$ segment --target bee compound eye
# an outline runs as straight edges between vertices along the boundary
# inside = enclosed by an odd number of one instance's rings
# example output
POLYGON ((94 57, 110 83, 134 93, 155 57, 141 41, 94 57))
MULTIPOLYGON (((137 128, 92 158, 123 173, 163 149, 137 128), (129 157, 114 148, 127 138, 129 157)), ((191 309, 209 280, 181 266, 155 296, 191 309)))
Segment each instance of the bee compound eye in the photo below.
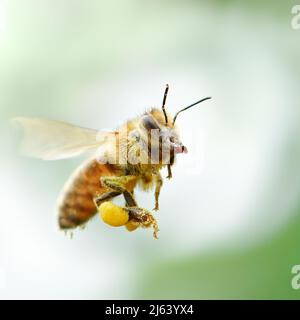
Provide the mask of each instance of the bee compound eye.
POLYGON ((140 140, 140 133, 136 130, 137 131, 133 131, 130 135, 130 137, 137 141, 138 143, 140 140))
POLYGON ((150 131, 151 130, 160 130, 160 128, 156 122, 153 118, 154 117, 148 116, 150 115, 146 115, 142 117, 142 123, 145 128, 150 131))

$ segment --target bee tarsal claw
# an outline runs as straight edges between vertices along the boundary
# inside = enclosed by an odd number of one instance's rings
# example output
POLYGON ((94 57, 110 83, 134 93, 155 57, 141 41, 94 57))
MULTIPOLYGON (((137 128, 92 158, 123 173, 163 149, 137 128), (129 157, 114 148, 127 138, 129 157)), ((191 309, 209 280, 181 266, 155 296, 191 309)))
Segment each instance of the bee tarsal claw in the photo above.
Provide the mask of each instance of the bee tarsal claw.
POLYGON ((134 221, 139 223, 141 227, 146 228, 152 227, 153 229, 153 237, 158 240, 158 235, 157 235, 159 230, 158 225, 156 220, 153 216, 148 210, 141 208, 135 207, 131 207, 133 208, 126 208, 128 211, 130 218, 130 220, 134 221))
POLYGON ((154 211, 158 211, 159 209, 159 205, 157 203, 153 209, 154 211))

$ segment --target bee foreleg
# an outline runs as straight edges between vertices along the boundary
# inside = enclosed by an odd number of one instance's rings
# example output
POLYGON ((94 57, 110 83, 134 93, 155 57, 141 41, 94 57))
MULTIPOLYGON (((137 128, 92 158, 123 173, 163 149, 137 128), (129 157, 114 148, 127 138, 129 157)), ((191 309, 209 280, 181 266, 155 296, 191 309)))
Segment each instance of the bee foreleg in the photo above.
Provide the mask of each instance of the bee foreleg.
POLYGON ((172 152, 169 164, 167 166, 168 171, 168 175, 167 178, 170 179, 172 178, 172 172, 171 168, 174 164, 175 163, 175 159, 174 152, 172 152))
POLYGON ((172 178, 172 173, 171 166, 170 163, 167 167, 168 171, 168 175, 167 178, 170 179, 172 178))
POLYGON ((159 197, 162 185, 163 185, 163 181, 161 176, 159 172, 157 175, 156 173, 156 178, 155 195, 155 206, 154 210, 159 210, 159 197))
POLYGON ((123 194, 124 198, 128 207, 137 207, 137 204, 131 192, 126 189, 126 184, 130 182, 130 180, 134 180, 137 178, 133 176, 122 176, 120 177, 101 177, 101 183, 106 186, 112 189, 120 194, 123 194))

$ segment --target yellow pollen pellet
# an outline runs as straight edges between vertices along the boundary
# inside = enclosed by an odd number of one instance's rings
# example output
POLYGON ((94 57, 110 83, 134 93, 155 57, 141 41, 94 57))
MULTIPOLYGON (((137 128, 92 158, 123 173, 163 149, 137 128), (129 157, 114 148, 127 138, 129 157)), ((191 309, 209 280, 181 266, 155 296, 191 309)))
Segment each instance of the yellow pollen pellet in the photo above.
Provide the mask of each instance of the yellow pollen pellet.
POLYGON ((140 223, 135 221, 128 221, 125 226, 127 230, 131 232, 137 229, 140 225, 140 223))
POLYGON ((113 203, 108 201, 109 202, 103 202, 98 209, 99 214, 105 223, 111 226, 117 227, 122 226, 123 226, 128 222, 129 218, 128 212, 127 212, 122 208, 118 206, 113 203))

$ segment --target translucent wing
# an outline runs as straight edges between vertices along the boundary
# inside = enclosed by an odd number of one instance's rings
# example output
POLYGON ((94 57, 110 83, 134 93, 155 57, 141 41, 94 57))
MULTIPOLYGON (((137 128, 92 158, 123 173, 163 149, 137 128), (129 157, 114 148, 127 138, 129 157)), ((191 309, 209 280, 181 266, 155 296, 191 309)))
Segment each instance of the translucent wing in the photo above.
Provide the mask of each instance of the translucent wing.
POLYGON ((24 131, 23 140, 21 144, 21 151, 26 155, 47 160, 54 160, 68 158, 76 156, 90 150, 96 149, 107 142, 115 134, 108 132, 100 132, 96 130, 78 127, 67 123, 45 119, 37 118, 30 118, 21 117, 13 119, 13 122, 20 124, 24 131))

